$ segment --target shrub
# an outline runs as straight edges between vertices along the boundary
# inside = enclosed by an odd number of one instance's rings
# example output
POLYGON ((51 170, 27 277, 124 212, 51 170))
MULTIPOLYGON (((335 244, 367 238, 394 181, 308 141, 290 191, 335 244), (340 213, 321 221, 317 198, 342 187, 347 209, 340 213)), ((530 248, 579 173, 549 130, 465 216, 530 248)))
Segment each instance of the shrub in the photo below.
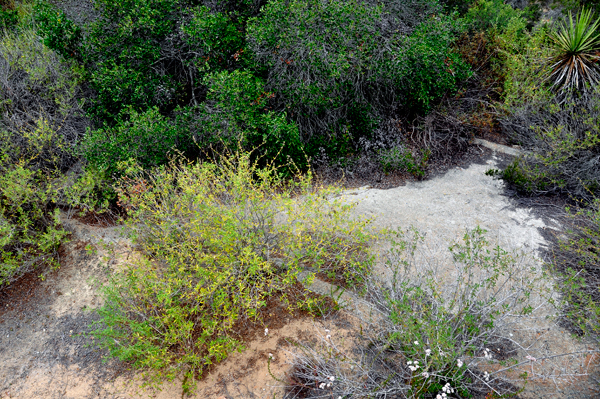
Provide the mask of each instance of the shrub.
POLYGON ((451 277, 446 262, 433 260, 425 254, 421 236, 417 231, 401 234, 393 241, 385 273, 386 281, 373 277, 367 291, 367 298, 375 308, 373 320, 365 320, 356 347, 338 346, 333 337, 318 345, 302 345, 295 356, 293 369, 290 373, 287 398, 347 397, 439 398, 444 397, 508 397, 519 392, 503 372, 515 365, 509 359, 517 355, 518 338, 510 335, 511 328, 520 328, 524 316, 530 314, 541 298, 535 296, 547 283, 538 269, 525 267, 523 255, 507 252, 498 247, 492 247, 485 239, 483 230, 477 228, 466 233, 463 241, 450 247, 452 268, 451 277), (504 352, 504 357, 497 352, 501 347, 504 352))
POLYGON ((453 94, 457 89, 459 84, 469 77, 471 73, 468 66, 453 47, 458 35, 464 30, 464 25, 459 21, 455 21, 452 17, 440 16, 426 21, 419 25, 409 37, 406 44, 406 48, 402 53, 397 55, 395 66, 401 73, 401 80, 398 84, 406 94, 406 104, 414 109, 422 111, 429 111, 435 101, 446 94, 453 94))
POLYGON ((202 5, 195 8, 190 8, 191 1, 179 0, 129 0, 117 3, 107 0, 96 0, 102 16, 92 27, 86 46, 91 73, 91 83, 98 93, 91 113, 100 121, 114 121, 121 110, 130 106, 139 112, 146 111, 149 107, 158 106, 162 113, 168 113, 180 105, 197 105, 203 98, 202 78, 206 72, 233 68, 244 62, 244 37, 241 23, 227 7, 212 3, 212 8, 202 5))
POLYGON ((310 147, 315 147, 309 142, 344 142, 349 135, 351 142, 361 135, 369 134, 394 107, 410 104, 425 108, 446 90, 452 90, 455 83, 464 76, 462 65, 450 49, 456 25, 446 18, 439 20, 430 16, 440 9, 436 2, 425 2, 410 4, 387 2, 382 3, 299 0, 293 2, 271 1, 265 6, 261 15, 248 23, 248 41, 257 61, 268 70, 266 89, 275 93, 274 105, 289 112, 289 117, 297 122, 304 141, 310 147))
POLYGON ((550 266, 558 277, 556 285, 557 291, 563 295, 561 303, 568 324, 579 334, 588 336, 596 340, 600 337, 600 297, 598 289, 600 262, 600 200, 596 199, 586 208, 582 208, 574 212, 570 211, 570 220, 565 233, 557 237, 556 244, 553 249, 550 266))
POLYGON ((129 214, 125 223, 131 237, 143 255, 122 271, 117 273, 104 288, 105 305, 98 310, 102 320, 95 334, 112 355, 157 374, 158 378, 172 378, 184 372, 188 386, 212 364, 219 361, 243 345, 235 331, 260 322, 265 304, 270 298, 282 301, 291 309, 307 305, 296 303, 290 295, 296 285, 301 264, 307 264, 320 271, 333 273, 351 284, 363 282, 369 271, 371 260, 367 246, 374 237, 369 231, 367 221, 351 220, 349 216, 350 207, 335 199, 328 200, 328 192, 313 191, 310 175, 297 177, 293 182, 282 181, 275 167, 258 168, 247 153, 219 158, 217 164, 171 165, 145 175, 135 175, 123 181, 118 198, 129 214))
POLYGON ((17 163, 20 158, 31 160, 27 166, 34 169, 47 168, 65 171, 77 160, 74 150, 87 126, 88 122, 83 113, 81 101, 83 96, 80 86, 82 74, 70 64, 62 61, 60 57, 39 41, 38 37, 30 29, 19 33, 10 33, 4 36, 0 43, 0 130, 5 130, 8 138, 3 144, 11 162, 17 163), (37 130, 48 134, 48 138, 31 138, 29 132, 37 130))
POLYGON ((81 28, 76 25, 61 11, 57 8, 45 2, 37 2, 34 8, 34 17, 38 34, 44 38, 44 44, 67 59, 73 58, 77 59, 81 59, 81 52, 80 48, 82 39, 82 33, 81 28))
POLYGON ((600 121, 598 92, 574 94, 566 98, 539 99, 512 109, 513 114, 501 119, 501 124, 509 136, 531 153, 517 160, 500 175, 515 185, 522 193, 537 195, 558 193, 589 200, 600 192, 600 138, 598 134, 600 121))
POLYGON ((484 31, 493 30, 499 33, 506 30, 513 19, 523 19, 523 11, 516 9, 502 0, 480 0, 472 7, 468 11, 465 17, 471 27, 476 31, 484 31))
POLYGON ((566 20, 555 30, 551 31, 550 36, 553 43, 555 54, 551 61, 549 78, 553 87, 561 91, 576 89, 584 89, 586 85, 597 86, 600 81, 600 70, 596 64, 600 57, 596 54, 600 47, 600 31, 598 27, 598 21, 594 19, 594 15, 591 9, 583 8, 574 20, 570 11, 566 20))
POLYGON ((192 11, 192 17, 189 22, 183 25, 182 29, 185 34, 184 39, 186 43, 198 53, 196 57, 196 66, 201 70, 209 71, 210 70, 216 71, 233 67, 237 64, 244 58, 245 39, 238 25, 234 23, 228 13, 220 12, 212 12, 207 6, 200 6, 192 11))
POLYGON ((0 143, 0 228, 2 235, 0 250, 0 287, 10 283, 25 273, 45 264, 55 265, 58 246, 66 239, 67 233, 61 228, 55 203, 64 198, 62 175, 77 162, 76 147, 87 124, 81 109, 79 84, 81 76, 56 54, 46 47, 32 31, 24 30, 19 33, 7 33, 0 41, 0 143))
POLYGON ((240 145, 246 149, 257 148, 254 152, 259 158, 282 165, 292 162, 299 168, 304 169, 307 165, 307 161, 296 125, 292 122, 288 122, 285 113, 269 110, 269 101, 273 94, 265 90, 263 81, 248 72, 234 71, 230 73, 225 71, 208 75, 204 80, 208 88, 205 103, 196 110, 191 110, 181 122, 190 125, 194 135, 194 140, 201 148, 214 147, 224 147, 231 150, 240 145))
POLYGON ((95 167, 106 172, 109 176, 118 172, 118 164, 132 160, 143 167, 149 168, 167 163, 169 159, 169 155, 173 156, 179 150, 189 146, 189 140, 184 127, 180 126, 161 115, 156 107, 140 114, 131 108, 121 112, 118 124, 113 127, 106 126, 100 129, 89 131, 82 144, 81 149, 87 161, 95 167))
POLYGON ((12 10, 8 9, 6 10, 0 7, 0 29, 8 30, 13 29, 17 25, 19 21, 18 12, 17 10, 12 10))
POLYGON ((387 150, 381 150, 379 153, 379 161, 385 174, 395 170, 406 171, 417 177, 424 177, 426 164, 429 157, 430 152, 426 150, 422 154, 418 154, 416 157, 410 149, 401 147, 394 147, 387 150))

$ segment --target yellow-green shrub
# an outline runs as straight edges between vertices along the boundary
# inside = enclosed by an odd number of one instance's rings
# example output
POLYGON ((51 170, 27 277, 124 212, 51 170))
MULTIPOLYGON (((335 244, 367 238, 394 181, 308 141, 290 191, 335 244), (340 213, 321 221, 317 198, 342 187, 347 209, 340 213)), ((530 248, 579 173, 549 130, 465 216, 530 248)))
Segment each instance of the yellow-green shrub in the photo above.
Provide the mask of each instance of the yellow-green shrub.
POLYGON ((0 231, 0 289, 28 271, 42 264, 56 264, 56 252, 60 243, 65 240, 67 233, 60 228, 56 204, 64 196, 65 180, 62 175, 79 160, 74 150, 85 130, 87 123, 81 107, 79 85, 82 75, 40 42, 39 38, 30 30, 23 29, 17 32, 6 32, 0 39, 0 231))
POLYGON ((353 219, 350 214, 352 206, 332 197, 333 190, 316 190, 310 175, 299 175, 292 181, 283 181, 275 167, 258 168, 248 153, 218 159, 216 163, 176 164, 158 169, 149 175, 138 173, 124 180, 119 192, 119 202, 129 211, 126 223, 130 236, 144 255, 113 277, 110 283, 104 286, 105 305, 99 310, 102 320, 95 334, 112 355, 150 370, 160 370, 159 377, 173 378, 184 371, 188 382, 202 373, 208 365, 220 361, 242 344, 234 332, 234 326, 261 322, 261 311, 268 298, 275 296, 291 309, 307 305, 290 299, 288 293, 297 283, 298 274, 305 265, 352 284, 360 284, 368 274, 371 261, 368 245, 375 237, 368 229, 368 221, 353 219))

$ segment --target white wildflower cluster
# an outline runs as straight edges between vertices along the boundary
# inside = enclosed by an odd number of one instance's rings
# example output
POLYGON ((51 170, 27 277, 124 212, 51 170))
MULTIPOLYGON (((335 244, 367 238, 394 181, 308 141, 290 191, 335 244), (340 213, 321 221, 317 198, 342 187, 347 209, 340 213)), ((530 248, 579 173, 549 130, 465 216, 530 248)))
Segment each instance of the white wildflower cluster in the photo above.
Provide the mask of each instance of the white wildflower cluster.
POLYGON ((491 360, 492 358, 492 356, 491 352, 488 348, 484 348, 484 358, 488 360, 491 360))
POLYGON ((267 328, 265 328, 264 333, 265 336, 267 336, 269 332, 269 329, 267 328))
POLYGON ((331 339, 330 330, 326 329, 325 332, 327 333, 326 338, 327 340, 331 339))
POLYGON ((408 361, 407 364, 409 369, 414 372, 415 371, 420 368, 419 363, 419 362, 415 360, 416 361, 408 361))
POLYGON ((431 354, 431 349, 427 349, 425 350, 426 356, 430 356, 431 354))
POLYGON ((329 382, 326 383, 324 382, 319 385, 319 389, 323 389, 331 387, 334 381, 335 381, 335 377, 333 376, 328 377, 328 379, 329 382))
POLYGON ((490 374, 488 372, 484 372, 484 378, 486 382, 489 381, 490 374))
POLYGON ((457 359, 457 365, 460 369, 463 365, 463 361, 461 359, 457 359))
POLYGON ((436 399, 444 399, 448 398, 448 395, 454 393, 454 388, 451 387, 450 383, 446 383, 444 387, 442 389, 442 393, 438 394, 436 397, 436 399))

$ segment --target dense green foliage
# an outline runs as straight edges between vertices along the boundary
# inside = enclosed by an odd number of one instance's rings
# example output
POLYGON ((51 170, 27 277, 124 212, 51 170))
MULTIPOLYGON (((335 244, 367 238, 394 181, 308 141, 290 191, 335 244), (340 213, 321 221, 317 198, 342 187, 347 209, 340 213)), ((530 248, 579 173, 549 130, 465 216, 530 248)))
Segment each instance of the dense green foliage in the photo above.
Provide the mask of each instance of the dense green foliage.
POLYGON ((318 135, 329 134, 336 140, 343 140, 344 133, 348 132, 355 137, 370 133, 393 108, 406 106, 427 109, 433 101, 445 93, 455 90, 458 83, 468 75, 467 68, 451 47, 461 29, 460 24, 448 17, 435 17, 436 3, 412 4, 415 8, 396 9, 389 3, 374 4, 366 2, 298 0, 289 3, 276 1, 269 2, 259 17, 251 21, 248 31, 249 43, 259 62, 268 69, 267 88, 275 93, 275 100, 279 108, 287 110, 291 118, 297 122, 304 139, 319 139, 318 135))
MULTIPOLYGON (((86 35, 58 10, 43 3, 35 7, 39 30, 47 45, 66 57, 76 57, 86 65, 87 79, 95 92, 86 111, 99 128, 87 142, 98 142, 98 150, 115 135, 111 127, 131 124, 132 112, 143 114, 154 108, 171 121, 185 115, 186 120, 209 121, 208 125, 196 124, 187 137, 201 138, 200 152, 207 150, 204 145, 224 140, 244 143, 250 149, 258 145, 272 156, 279 154, 282 163, 290 159, 306 167, 306 159, 322 151, 340 157, 356 151, 359 137, 370 137, 383 119, 392 117, 400 109, 413 113, 426 112, 444 95, 453 93, 469 75, 469 69, 453 46, 465 26, 455 15, 445 16, 436 0, 416 0, 406 4, 390 1, 381 3, 298 0, 291 4, 281 1, 269 1, 259 10, 259 3, 241 1, 218 5, 181 0, 131 0, 120 2, 95 0, 100 16, 87 30, 86 35), (215 112, 215 77, 236 71, 233 80, 243 77, 260 83, 262 93, 247 91, 252 106, 238 109, 243 115, 224 115, 236 109, 222 100, 231 94, 222 93, 215 112), (208 126, 228 124, 226 135, 221 128, 207 136, 208 126)), ((167 133, 161 150, 176 145, 178 150, 189 153, 189 140, 172 140, 172 133, 167 133)), ((86 150, 89 161, 96 162, 90 151, 86 150)))
POLYGON ((80 58, 80 51, 79 47, 82 39, 82 33, 81 28, 74 24, 63 12, 52 6, 46 3, 37 3, 34 9, 35 17, 39 27, 38 32, 44 39, 44 44, 50 48, 55 50, 65 58, 80 58))

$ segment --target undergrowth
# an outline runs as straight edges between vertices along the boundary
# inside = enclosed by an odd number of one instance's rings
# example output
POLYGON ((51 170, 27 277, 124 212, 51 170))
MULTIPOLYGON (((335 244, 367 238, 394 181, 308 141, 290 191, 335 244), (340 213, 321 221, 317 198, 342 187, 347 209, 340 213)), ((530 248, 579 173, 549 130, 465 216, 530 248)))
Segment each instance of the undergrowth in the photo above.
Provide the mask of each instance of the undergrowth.
POLYGON ((175 163, 148 173, 132 173, 123 180, 118 191, 120 204, 129 213, 125 223, 130 236, 143 255, 115 274, 103 288, 104 306, 98 310, 101 320, 94 334, 111 355, 145 370, 158 381, 185 374, 185 390, 192 389, 194 380, 202 376, 210 365, 221 361, 233 351, 244 347, 236 331, 242 326, 261 324, 261 312, 270 298, 276 297, 291 311, 298 308, 317 308, 316 299, 303 295, 290 295, 297 285, 299 272, 307 265, 318 271, 334 273, 351 286, 365 285, 372 261, 368 245, 377 237, 370 230, 368 221, 350 217, 351 206, 333 196, 335 190, 315 188, 311 175, 297 175, 293 181, 284 181, 272 165, 260 169, 248 153, 238 153, 230 157, 220 157, 213 163, 175 163))

